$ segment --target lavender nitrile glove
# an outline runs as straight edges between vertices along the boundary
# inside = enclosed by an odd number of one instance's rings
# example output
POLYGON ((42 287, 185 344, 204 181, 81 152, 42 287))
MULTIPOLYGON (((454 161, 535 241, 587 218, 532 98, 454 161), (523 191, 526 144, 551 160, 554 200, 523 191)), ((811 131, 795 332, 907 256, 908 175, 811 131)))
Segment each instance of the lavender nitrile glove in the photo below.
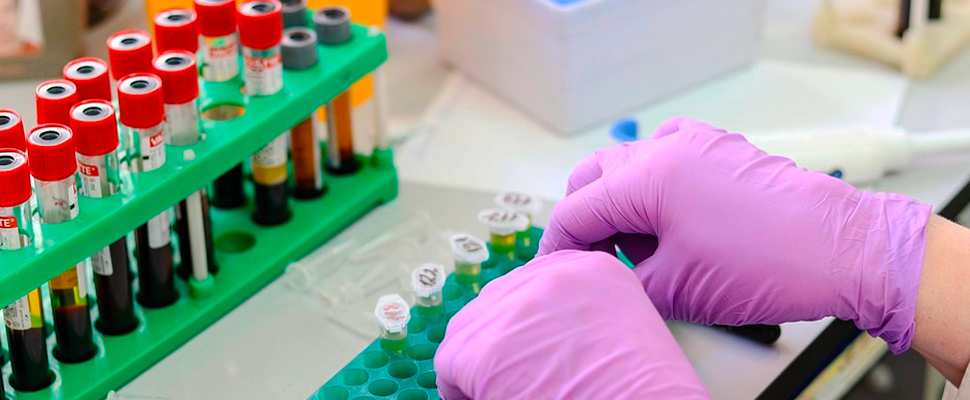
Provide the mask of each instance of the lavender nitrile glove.
POLYGON ((931 207, 903 195, 865 192, 824 174, 799 168, 788 158, 767 155, 739 136, 689 119, 677 118, 667 121, 653 138, 599 151, 578 166, 569 180, 570 193, 554 210, 549 227, 541 241, 539 255, 563 249, 608 249, 615 243, 637 264, 636 272, 662 317, 708 324, 771 324, 831 317, 854 321, 859 328, 885 340, 896 354, 908 348, 913 335, 916 294, 925 244, 925 233, 931 207))
POLYGON ((440 395, 446 400, 569 399, 709 399, 708 395, 670 332, 645 294, 635 274, 613 257, 601 252, 562 251, 539 258, 490 283, 448 323, 446 335, 436 354, 434 363, 440 395))

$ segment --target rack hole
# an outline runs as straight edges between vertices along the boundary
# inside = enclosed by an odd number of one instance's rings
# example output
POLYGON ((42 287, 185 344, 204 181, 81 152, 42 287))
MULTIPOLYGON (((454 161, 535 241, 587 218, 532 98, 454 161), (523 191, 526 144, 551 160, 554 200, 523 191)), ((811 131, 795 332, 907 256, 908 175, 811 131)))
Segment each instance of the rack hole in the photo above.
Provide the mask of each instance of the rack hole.
POLYGON ((406 379, 411 377, 417 374, 418 368, 416 364, 412 362, 406 361, 400 361, 390 364, 388 369, 388 373, 393 377, 399 379, 406 379))
POLYGON ((363 384, 367 382, 369 375, 366 370, 355 368, 351 368, 346 370, 342 374, 341 379, 343 383, 350 386, 354 386, 363 384))
POLYGON ((434 356, 436 349, 435 345, 425 344, 420 344, 410 347, 408 350, 408 356, 413 359, 418 361, 422 361, 432 359, 434 356))
POLYGON ((210 107, 202 112, 202 118, 214 121, 226 121, 235 119, 245 114, 246 109, 242 105, 226 103, 228 104, 221 104, 210 107))
POLYGON ((378 368, 382 367, 388 363, 389 357, 385 353, 377 351, 370 351, 363 353, 362 358, 363 365, 367 368, 378 368))
POLYGON ((417 380, 417 384, 424 388, 431 389, 437 389, 436 382, 436 374, 433 370, 422 374, 418 376, 417 380))
POLYGON ((345 400, 349 398, 350 394, 348 390, 341 387, 331 386, 322 388, 318 393, 317 398, 319 400, 345 400))
POLYGON ((217 238, 215 245, 218 250, 227 253, 240 253, 248 250, 255 246, 256 242, 256 238, 252 234, 245 232, 229 232, 217 238))
POLYGON ((444 339, 446 329, 445 326, 437 326, 429 329, 427 335, 428 340, 433 343, 439 343, 444 339))
POLYGON ((398 389, 398 384, 392 380, 386 379, 379 379, 369 384, 367 388, 370 393, 377 396, 388 396, 394 394, 398 389))
POLYGON ((428 400, 429 396, 425 391, 417 389, 409 389, 404 391, 403 391, 398 395, 397 400, 428 400))

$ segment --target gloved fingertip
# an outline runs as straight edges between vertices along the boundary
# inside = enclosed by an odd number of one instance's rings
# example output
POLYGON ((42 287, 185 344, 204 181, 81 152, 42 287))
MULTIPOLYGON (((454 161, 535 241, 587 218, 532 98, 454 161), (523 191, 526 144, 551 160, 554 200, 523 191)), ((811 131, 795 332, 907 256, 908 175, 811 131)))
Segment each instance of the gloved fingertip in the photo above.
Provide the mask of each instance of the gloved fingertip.
POLYGON ((669 119, 662 124, 651 138, 655 139, 659 138, 690 129, 697 129, 714 130, 724 132, 724 130, 716 128, 705 122, 691 118, 682 116, 677 116, 669 119))

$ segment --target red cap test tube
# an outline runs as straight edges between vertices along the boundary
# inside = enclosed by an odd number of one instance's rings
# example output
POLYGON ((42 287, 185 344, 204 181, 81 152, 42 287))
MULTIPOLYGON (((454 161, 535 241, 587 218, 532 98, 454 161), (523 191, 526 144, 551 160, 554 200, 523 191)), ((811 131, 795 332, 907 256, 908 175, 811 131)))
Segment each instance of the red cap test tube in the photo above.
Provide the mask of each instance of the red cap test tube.
POLYGON ((236 6, 234 0, 194 0, 194 7, 197 14, 200 38, 202 72, 203 80, 220 82, 230 80, 239 74, 238 56, 239 52, 238 40, 236 36, 236 6))
POLYGON ((37 124, 54 123, 61 124, 66 126, 70 123, 69 114, 69 110, 77 103, 78 99, 76 87, 72 82, 62 79, 56 79, 43 82, 38 86, 35 92, 37 119, 37 124))
POLYGON ((282 39, 282 33, 283 25, 281 4, 275 0, 257 0, 244 3, 239 9, 239 34, 243 57, 243 76, 247 94, 258 96, 266 96, 276 94, 282 87, 282 65, 280 43, 282 39))
POLYGON ((147 172, 161 167, 165 162, 165 143, 164 126, 165 116, 162 85, 161 79, 157 75, 149 73, 135 73, 123 77, 119 82, 117 92, 120 118, 127 144, 131 147, 127 149, 131 171, 136 172, 147 172))
POLYGON ((22 151, 26 151, 26 138, 22 118, 16 111, 9 109, 0 109, 0 149, 8 148, 22 151))
POLYGON ((198 50, 199 44, 199 33, 198 20, 196 12, 190 9, 175 8, 156 13, 153 19, 155 35, 155 43, 157 52, 162 53, 169 50, 185 50, 194 53, 198 50))
POLYGON ((199 126, 199 109, 198 105, 199 87, 197 69, 195 59, 192 53, 181 50, 172 50, 159 55, 153 63, 156 75, 160 77, 162 83, 165 113, 167 120, 167 139, 170 144, 178 146, 194 145, 202 140, 202 132, 199 126))
POLYGON ((132 73, 143 72, 151 72, 151 65, 153 57, 152 42, 148 33, 140 30, 126 30, 114 34, 109 37, 107 42, 111 75, 114 79, 120 81, 123 77, 132 73))
POLYGON ((108 101, 112 99, 111 95, 110 78, 108 64, 101 59, 88 57, 73 60, 66 65, 63 70, 64 78, 72 82, 76 87, 79 101, 83 101, 93 99, 98 99, 108 101))

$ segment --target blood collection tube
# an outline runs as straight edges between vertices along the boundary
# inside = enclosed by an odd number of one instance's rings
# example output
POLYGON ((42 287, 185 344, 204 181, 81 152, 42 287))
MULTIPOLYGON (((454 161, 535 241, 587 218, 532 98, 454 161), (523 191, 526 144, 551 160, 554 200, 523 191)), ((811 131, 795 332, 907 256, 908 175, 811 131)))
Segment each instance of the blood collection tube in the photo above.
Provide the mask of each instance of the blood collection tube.
POLYGON ((380 345, 385 351, 396 354, 403 354, 408 347, 407 326, 410 316, 409 306, 405 300, 398 294, 392 294, 380 297, 375 308, 375 315, 379 324, 380 330, 380 345))
MULTIPOLYGON (((136 73, 124 77, 118 85, 118 100, 121 123, 129 149, 127 161, 132 172, 140 173, 152 171, 163 166, 165 162, 165 113, 161 79, 156 75, 148 73, 136 73)), ((136 297, 139 303, 146 307, 152 308, 163 307, 174 303, 178 297, 174 284, 174 274, 170 228, 171 218, 168 209, 136 229, 135 234, 138 265, 139 292, 136 297)))
MULTIPOLYGON (((331 102, 326 105, 326 118, 328 130, 327 141, 327 169, 336 174, 349 174, 359 170, 359 164, 354 155, 352 116, 352 106, 349 91, 345 91, 334 98, 331 102)), ((319 42, 326 45, 338 45, 349 40, 351 36, 350 21, 350 13, 347 8, 338 6, 320 8, 313 16, 319 42)))
POLYGON ((108 64, 101 59, 88 57, 73 60, 64 66, 63 72, 64 78, 72 82, 76 87, 78 97, 78 101, 82 101, 95 99, 107 101, 111 101, 112 97, 111 95, 110 78, 108 64))
POLYGON ((115 80, 120 81, 129 74, 151 72, 153 55, 151 38, 147 32, 136 30, 128 30, 114 33, 108 38, 107 43, 111 75, 115 80))
MULTIPOLYGON (((200 35, 201 49, 199 62, 202 66, 202 76, 205 81, 221 82, 230 80, 239 75, 240 69, 238 60, 239 50, 236 19, 236 6, 234 0, 194 0, 194 5, 198 18, 198 27, 200 35)), ((242 164, 238 164, 214 181, 212 187, 212 206, 229 209, 243 206, 246 201, 243 186, 244 175, 242 164)))
POLYGON ((450 239, 452 251, 455 262, 455 275, 457 284, 470 285, 476 293, 480 290, 482 264, 489 259, 489 253, 487 247, 484 241, 473 236, 465 234, 452 235, 450 239))
MULTIPOLYGON (((199 88, 196 64, 192 53, 182 50, 172 50, 159 55, 154 62, 155 73, 162 79, 165 114, 167 118, 166 135, 169 143, 178 146, 195 145, 204 139, 199 124, 199 113, 198 100, 199 88)), ((214 256, 208 196, 205 190, 201 189, 175 206, 176 234, 179 239, 179 246, 181 262, 177 272, 183 279, 195 278, 189 282, 194 297, 208 293, 204 290, 195 290, 194 288, 209 280, 209 275, 217 272, 214 256)))
POLYGON ((491 243, 491 250, 498 255, 514 259, 516 233, 527 229, 529 225, 528 219, 524 214, 511 211, 490 209, 482 211, 478 216, 479 221, 488 225, 490 233, 491 243))
MULTIPOLYGON (((76 173, 77 165, 73 135, 69 127, 59 124, 41 124, 34 128, 28 137, 28 163, 37 193, 38 211, 41 223, 50 224, 65 222, 75 218, 78 214, 76 173)), ((96 354, 87 299, 87 281, 85 271, 85 263, 81 262, 49 281, 49 285, 54 317, 54 331, 57 339, 53 354, 60 362, 71 363, 86 361, 96 354)))
POLYGON ((534 215, 540 211, 542 207, 542 201, 528 194, 512 192, 499 193, 495 198, 495 203, 500 207, 504 209, 523 214, 526 218, 527 222, 524 229, 517 232, 517 240, 521 241, 525 246, 532 246, 530 227, 532 227, 534 215))
MULTIPOLYGON (((324 193, 325 187, 320 147, 314 128, 313 120, 314 116, 310 115, 295 126, 290 131, 291 154, 293 167, 294 183, 294 196, 301 199, 309 199, 318 197, 324 193)), ((290 70, 301 70, 309 68, 317 63, 317 41, 315 32, 305 27, 294 27, 283 30, 282 49, 283 68, 290 70)))
POLYGON ((246 2, 240 6, 238 18, 240 42, 242 46, 243 64, 243 75, 246 93, 255 96, 269 96, 275 94, 281 90, 283 84, 282 77, 282 66, 280 44, 282 37, 282 18, 281 11, 282 7, 277 0, 256 0, 246 2))
POLYGON ((37 119, 37 124, 55 123, 67 126, 70 124, 69 111, 78 101, 78 97, 76 87, 72 82, 61 79, 56 79, 43 82, 38 86, 35 92, 37 119))
POLYGON ((237 33, 235 0, 194 0, 194 7, 197 14, 197 20, 200 37, 202 73, 203 79, 207 81, 222 82, 235 78, 240 72, 238 59, 239 51, 237 33))
POLYGON ((26 139, 24 127, 22 119, 19 113, 10 109, 0 109, 0 149, 16 149, 22 151, 26 151, 26 139))
POLYGON ((153 19, 153 23, 155 35, 155 43, 156 49, 159 54, 171 50, 184 50, 194 54, 199 49, 199 31, 197 13, 191 9, 175 8, 156 13, 153 19))
MULTIPOLYGON (((10 383, 17 391, 36 391, 46 387, 52 383, 53 375, 49 369, 41 292, 38 288, 4 308, 3 312, 6 329, 11 368, 10 383)), ((32 241, 31 197, 32 197, 30 177, 26 155, 20 150, 5 149, 0 151, 0 251, 21 249, 30 245, 32 241)))
POLYGON ((306 27, 308 23, 307 18, 307 4, 306 0, 280 0, 282 7, 283 28, 300 27, 306 27))
POLYGON ((254 199, 255 205, 252 217, 253 221, 260 225, 269 226, 281 224, 289 220, 291 215, 288 203, 288 197, 286 185, 287 179, 287 170, 286 133, 277 137, 251 157, 250 162, 254 184, 254 199))
POLYGON ((166 139, 168 143, 177 146, 187 146, 202 142, 202 131, 199 126, 199 107, 198 103, 199 89, 197 70, 195 59, 192 53, 184 50, 172 50, 161 54, 153 61, 154 72, 161 80, 164 105, 164 112, 167 122, 167 128, 166 139))
MULTIPOLYGON (((74 137, 78 167, 81 179, 80 190, 81 195, 92 198, 102 198, 116 194, 121 184, 118 151, 120 145, 117 123, 113 106, 109 102, 102 100, 89 100, 77 104, 71 111, 71 126, 74 137)), ((94 277, 99 314, 95 327, 104 334, 117 335, 128 333, 135 329, 139 323, 134 312, 127 241, 126 237, 122 236, 107 247, 92 255, 90 259, 94 277)))
POLYGON ((417 268, 412 272, 411 281, 411 286, 415 296, 418 314, 425 318, 434 319, 441 317, 444 313, 444 306, 442 300, 442 291, 445 281, 446 276, 444 268, 441 265, 428 263, 417 268))

